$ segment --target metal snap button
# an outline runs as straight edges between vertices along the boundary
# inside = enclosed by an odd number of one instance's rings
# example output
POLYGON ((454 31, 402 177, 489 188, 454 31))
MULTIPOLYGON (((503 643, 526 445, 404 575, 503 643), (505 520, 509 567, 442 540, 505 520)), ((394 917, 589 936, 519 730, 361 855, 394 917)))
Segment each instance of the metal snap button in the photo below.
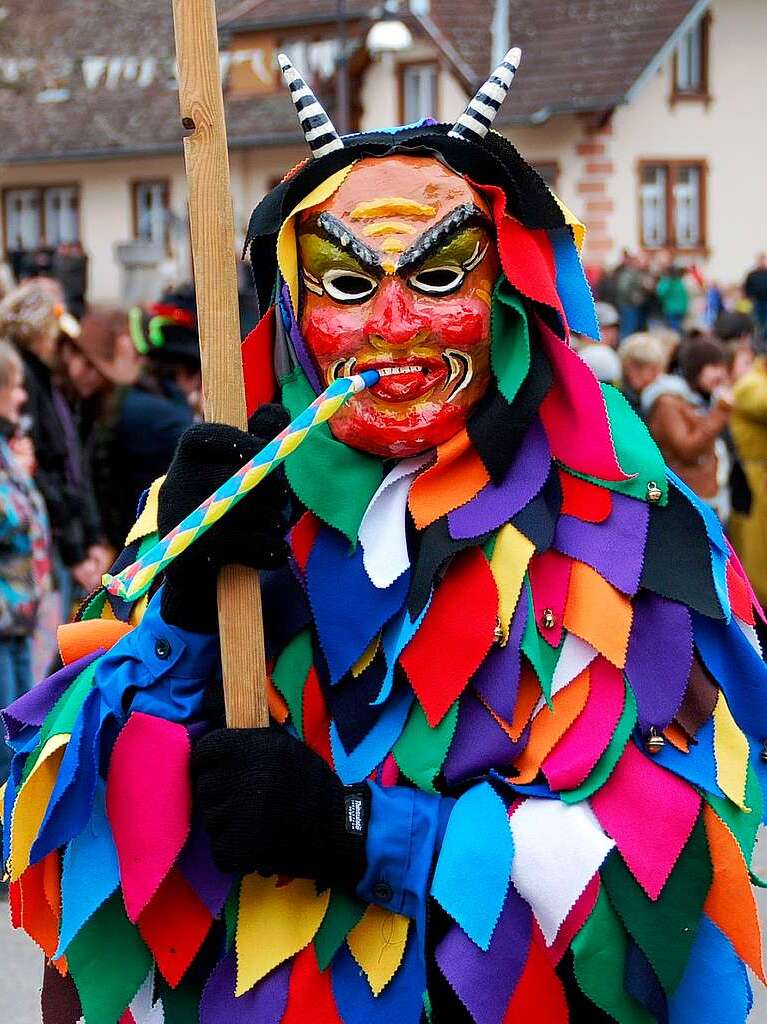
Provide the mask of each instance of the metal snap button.
POLYGON ((155 643, 155 655, 160 659, 165 660, 171 655, 171 646, 168 640, 164 638, 158 638, 155 643))
POLYGON ((381 881, 376 883, 373 890, 375 898, 380 902, 387 903, 391 901, 393 897, 393 887, 387 882, 381 881))

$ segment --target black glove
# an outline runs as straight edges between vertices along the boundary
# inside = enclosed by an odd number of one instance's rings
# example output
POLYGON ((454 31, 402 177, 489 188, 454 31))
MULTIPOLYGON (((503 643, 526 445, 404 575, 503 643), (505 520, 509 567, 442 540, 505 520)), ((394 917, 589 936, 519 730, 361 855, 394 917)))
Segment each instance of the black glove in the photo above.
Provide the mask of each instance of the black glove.
POLYGON ((222 871, 243 875, 257 870, 264 875, 283 874, 291 877, 315 879, 324 885, 341 884, 354 888, 366 870, 365 844, 369 811, 370 793, 366 784, 347 788, 321 757, 280 728, 256 729, 218 729, 205 736, 193 747, 192 768, 195 807, 201 814, 210 838, 214 860, 222 871))
MULTIPOLYGON (((289 494, 282 471, 278 470, 268 476, 244 499, 166 568, 162 607, 163 616, 167 622, 195 632, 214 632, 217 624, 216 582, 219 571, 225 564, 242 564, 258 569, 272 568, 283 564, 287 557, 285 537, 289 516, 289 494)), ((166 534, 268 443, 290 420, 282 405, 264 405, 253 415, 247 433, 226 425, 210 423, 196 424, 183 434, 159 494, 158 527, 161 537, 166 534)))

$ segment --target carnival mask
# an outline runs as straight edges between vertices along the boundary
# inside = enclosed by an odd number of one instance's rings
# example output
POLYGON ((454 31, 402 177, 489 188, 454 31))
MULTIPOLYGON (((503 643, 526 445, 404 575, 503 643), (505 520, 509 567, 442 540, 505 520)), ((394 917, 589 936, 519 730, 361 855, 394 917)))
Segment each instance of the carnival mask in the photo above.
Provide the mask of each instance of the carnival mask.
POLYGON ((488 207, 478 192, 462 177, 434 158, 405 155, 360 159, 331 198, 303 213, 298 225, 302 288, 301 331, 322 378, 327 382, 371 368, 382 372, 380 384, 351 401, 334 417, 331 428, 338 440, 380 456, 408 457, 442 443, 458 432, 489 385, 491 293, 500 269, 488 207))

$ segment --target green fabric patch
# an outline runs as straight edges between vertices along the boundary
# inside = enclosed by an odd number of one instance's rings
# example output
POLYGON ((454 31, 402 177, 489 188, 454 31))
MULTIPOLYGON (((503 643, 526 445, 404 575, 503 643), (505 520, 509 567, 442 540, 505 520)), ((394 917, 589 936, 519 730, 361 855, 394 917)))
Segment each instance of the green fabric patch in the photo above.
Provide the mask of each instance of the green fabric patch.
POLYGON ((116 1024, 143 983, 152 966, 152 956, 144 944, 136 927, 130 923, 123 907, 121 896, 117 893, 104 903, 86 923, 71 942, 67 950, 67 958, 70 972, 78 992, 84 1017, 88 1024, 116 1024))
POLYGON ((758 777, 750 761, 746 773, 745 804, 751 809, 749 813, 745 813, 731 801, 706 793, 704 797, 719 817, 727 826, 736 838, 747 864, 750 864, 759 828, 763 818, 763 796, 758 777))
POLYGON ((80 616, 80 621, 86 621, 100 618, 106 604, 107 598, 107 592, 101 588, 94 596, 83 609, 80 616))
POLYGON ((232 887, 225 903, 223 912, 226 936, 225 937, 225 948, 227 952, 235 947, 236 932, 239 912, 240 894, 241 882, 232 887))
POLYGON ((553 648, 540 636, 537 627, 532 591, 528 575, 524 582, 529 608, 527 620, 521 646, 522 651, 526 655, 533 667, 540 684, 543 695, 549 707, 552 707, 551 696, 551 688, 554 672, 561 652, 564 636, 558 648, 553 648))
POLYGON ((529 372, 531 359, 528 321, 521 297, 501 275, 493 291, 491 314, 491 339, 490 362, 500 392, 509 403, 513 401, 529 372))
POLYGON ((581 785, 570 791, 563 791, 559 795, 564 802, 571 804, 586 800, 602 787, 612 773, 628 742, 637 720, 637 705, 632 689, 626 683, 626 693, 624 707, 613 735, 606 749, 589 775, 581 785))
MULTIPOLYGON (((712 869, 702 812, 658 900, 652 901, 637 882, 616 850, 606 860, 601 870, 601 875, 611 902, 627 929, 650 962, 666 992, 672 994, 681 981, 694 940, 702 911, 712 880, 712 869)), ((653 823, 647 822, 647 840, 651 843, 653 823)))
POLYGON ((623 982, 628 941, 626 933, 606 894, 601 890, 594 908, 586 923, 572 941, 575 977, 583 993, 597 1006, 623 1024, 651 1024, 655 1020, 624 988, 623 982))
POLYGON ((622 393, 611 385, 601 384, 610 426, 610 431, 618 462, 624 472, 633 478, 623 481, 608 481, 576 472, 571 467, 563 466, 569 473, 616 492, 645 501, 648 496, 648 484, 652 482, 661 490, 662 497, 656 504, 665 505, 668 500, 668 485, 665 461, 644 423, 632 409, 622 393))
MULTIPOLYGON (((383 479, 382 461, 371 455, 358 451, 334 439, 326 422, 315 428, 298 449, 286 459, 285 468, 290 486, 301 502, 324 522, 338 530, 355 546, 359 527, 370 500, 383 479)), ((303 372, 297 367, 291 374, 282 380, 282 398, 293 419, 307 408, 316 397, 303 372)))
POLYGON ((365 913, 366 905, 343 889, 332 889, 330 902, 322 923, 313 941, 320 971, 325 971, 348 935, 365 913))
POLYGON ((163 1024, 199 1024, 199 1006, 202 994, 202 985, 197 981, 186 977, 176 989, 172 989, 158 971, 156 975, 157 986, 156 990, 162 1001, 164 1012, 164 1019, 163 1024))
POLYGON ((35 765, 48 739, 53 736, 71 734, 84 702, 92 688, 98 661, 98 659, 86 667, 75 679, 59 699, 46 717, 41 727, 38 743, 27 759, 24 766, 22 780, 28 777, 35 765))
POLYGON ((303 739, 303 695, 308 674, 313 663, 313 654, 310 630, 306 629, 299 633, 288 643, 279 656, 273 670, 272 677, 273 683, 288 705, 291 721, 301 739, 303 739))
POLYGON ((436 728, 431 728, 420 704, 415 701, 404 729, 392 750, 396 763, 404 775, 419 788, 427 792, 436 793, 433 782, 446 758, 456 728, 458 712, 458 702, 456 701, 436 728))

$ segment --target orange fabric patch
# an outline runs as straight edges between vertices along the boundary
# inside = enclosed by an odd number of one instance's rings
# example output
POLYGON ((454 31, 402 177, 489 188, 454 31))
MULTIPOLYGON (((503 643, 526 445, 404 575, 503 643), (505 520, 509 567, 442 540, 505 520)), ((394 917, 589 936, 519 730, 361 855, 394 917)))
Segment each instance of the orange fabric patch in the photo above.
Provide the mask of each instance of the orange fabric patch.
POLYGON ((629 598, 622 594, 589 566, 579 561, 573 561, 564 621, 566 629, 593 646, 616 667, 622 669, 625 665, 628 644, 633 618, 633 610, 629 598))
POLYGON ((588 698, 590 683, 590 672, 586 669, 553 697, 551 709, 547 706, 541 709, 533 720, 528 744, 515 763, 520 774, 513 780, 521 785, 532 782, 538 773, 541 765, 553 748, 566 733, 584 709, 588 698))
POLYGON ((542 694, 539 682, 534 670, 523 656, 517 699, 515 705, 513 719, 510 723, 501 718, 490 705, 477 695, 483 705, 503 731, 515 742, 519 740, 527 725, 534 709, 542 694))
POLYGON ((677 749, 683 753, 689 753, 690 747, 690 741, 683 729, 679 726, 672 722, 664 729, 664 734, 667 740, 677 749))
POLYGON ((594 523, 604 522, 609 516, 612 510, 612 496, 610 490, 578 477, 560 469, 559 474, 563 499, 560 513, 575 517, 583 521, 594 523))
POLYGON ((760 929, 757 908, 744 858, 736 840, 729 829, 710 806, 704 804, 704 818, 713 872, 712 883, 703 910, 720 929, 727 935, 739 957, 750 967, 763 983, 767 984, 764 971, 760 929))
POLYGON ((60 654, 65 666, 101 649, 108 650, 125 635, 132 630, 133 626, 116 620, 94 619, 60 625, 57 632, 57 640, 60 654))
MULTIPOLYGON (((52 851, 46 858, 25 870, 19 880, 20 906, 20 925, 45 953, 48 958, 52 957, 58 947, 59 929, 58 914, 52 909, 47 895, 53 876, 59 877, 58 851, 52 851), (55 864, 48 863, 53 860, 55 864)), ((55 963, 61 974, 66 972, 64 958, 55 963)))
POLYGON ((472 499, 489 481, 489 476, 465 429, 460 431, 452 438, 437 448, 436 463, 416 478, 409 492, 408 504, 415 523, 418 529, 423 529, 441 517, 472 499))

